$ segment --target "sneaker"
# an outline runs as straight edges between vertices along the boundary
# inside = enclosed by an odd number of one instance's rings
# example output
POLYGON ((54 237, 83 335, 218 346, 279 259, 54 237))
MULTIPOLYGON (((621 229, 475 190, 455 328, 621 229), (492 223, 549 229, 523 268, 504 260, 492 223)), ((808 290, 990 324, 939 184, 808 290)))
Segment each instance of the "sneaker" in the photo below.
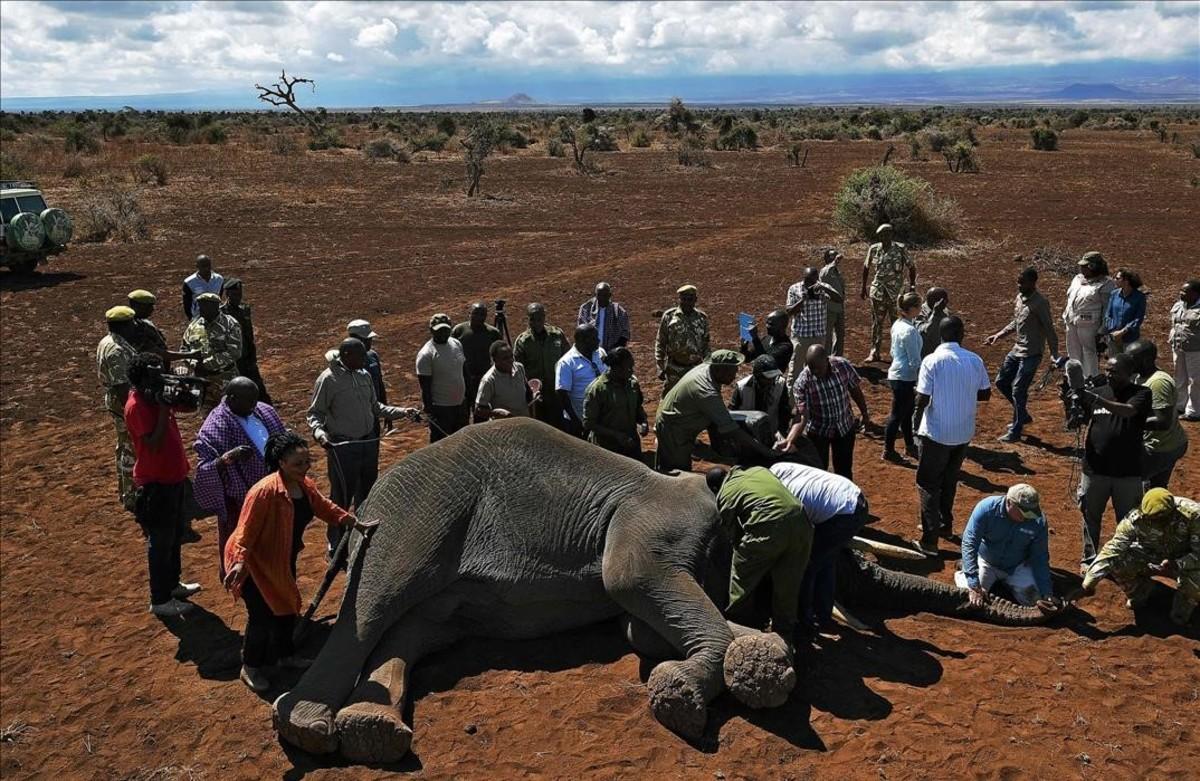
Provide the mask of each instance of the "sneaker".
POLYGON ((270 688, 270 681, 260 669, 242 665, 239 678, 251 691, 258 693, 262 693, 266 691, 270 688))
POLYGON ((996 438, 1001 442, 1012 443, 1021 442, 1021 435, 1019 431, 1014 431, 1013 429, 1009 429, 1006 433, 996 438))
POLYGON ((279 660, 278 664, 281 668, 296 670, 303 670, 307 669, 313 664, 313 660, 308 658, 296 655, 290 655, 279 660))
POLYGON ((172 598, 166 602, 158 604, 151 604, 149 610, 155 615, 161 617, 177 617, 187 613, 195 608, 193 604, 172 598))
POLYGON ((202 590, 202 586, 198 583, 185 583, 181 582, 172 592, 172 597, 178 600, 183 600, 189 598, 202 590))

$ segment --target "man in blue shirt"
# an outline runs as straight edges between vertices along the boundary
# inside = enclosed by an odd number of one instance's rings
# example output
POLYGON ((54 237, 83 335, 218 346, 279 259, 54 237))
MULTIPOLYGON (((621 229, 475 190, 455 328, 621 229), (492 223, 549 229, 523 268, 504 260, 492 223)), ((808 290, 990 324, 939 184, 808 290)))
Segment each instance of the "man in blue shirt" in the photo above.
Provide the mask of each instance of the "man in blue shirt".
POLYGON ((1036 489, 1027 484, 1016 484, 1009 488, 1005 496, 986 497, 978 503, 968 521, 962 537, 962 569, 955 574, 955 585, 968 589, 971 605, 982 606, 992 586, 999 581, 1007 584, 1017 602, 1031 607, 1040 599, 1051 600, 1053 595, 1049 564, 1047 523, 1040 507, 1040 498, 1036 489))
POLYGON ((595 325, 586 324, 577 327, 574 334, 575 345, 558 360, 555 369, 555 391, 566 416, 565 429, 581 439, 585 435, 582 423, 584 398, 587 387, 603 372, 603 359, 606 353, 600 346, 599 335, 595 325))

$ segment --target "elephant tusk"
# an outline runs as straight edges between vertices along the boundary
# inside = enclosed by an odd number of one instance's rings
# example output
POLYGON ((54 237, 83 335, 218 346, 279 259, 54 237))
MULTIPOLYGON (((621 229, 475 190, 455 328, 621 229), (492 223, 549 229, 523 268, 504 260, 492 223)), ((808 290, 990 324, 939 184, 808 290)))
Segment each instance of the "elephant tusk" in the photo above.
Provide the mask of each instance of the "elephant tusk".
POLYGON ((837 620, 853 630, 862 632, 870 630, 870 627, 861 621, 849 614, 845 610, 839 603, 835 602, 833 609, 833 617, 837 620))
POLYGON ((848 543, 847 547, 862 552, 872 553, 879 557, 910 560, 924 560, 926 556, 914 550, 907 548, 871 540, 856 536, 848 543))

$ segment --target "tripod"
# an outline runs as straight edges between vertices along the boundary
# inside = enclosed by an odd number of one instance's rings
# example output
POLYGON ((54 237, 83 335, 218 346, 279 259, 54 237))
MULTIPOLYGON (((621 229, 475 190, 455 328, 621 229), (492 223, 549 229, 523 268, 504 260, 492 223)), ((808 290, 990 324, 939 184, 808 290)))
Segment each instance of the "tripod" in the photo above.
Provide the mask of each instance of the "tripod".
POLYGON ((498 302, 494 318, 494 325, 501 333, 506 343, 511 346, 512 342, 508 326, 506 314, 502 304, 498 302))

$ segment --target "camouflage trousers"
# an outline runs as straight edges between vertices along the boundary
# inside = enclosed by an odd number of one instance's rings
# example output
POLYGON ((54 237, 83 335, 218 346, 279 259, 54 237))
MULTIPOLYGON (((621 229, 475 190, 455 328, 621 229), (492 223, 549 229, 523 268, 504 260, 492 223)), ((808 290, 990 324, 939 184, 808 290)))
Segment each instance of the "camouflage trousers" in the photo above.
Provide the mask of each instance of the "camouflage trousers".
POLYGON ((885 298, 878 298, 873 296, 870 300, 871 304, 872 327, 871 334, 871 347, 872 351, 878 352, 886 334, 890 340, 890 329, 892 324, 898 317, 895 297, 885 298))
MULTIPOLYGON (((1105 562, 1102 555, 1096 563, 1105 567, 1108 573, 1127 595, 1132 606, 1136 607, 1145 603, 1153 588, 1150 566, 1159 564, 1162 559, 1134 549, 1125 551, 1117 558, 1105 562)), ((1180 573, 1170 613, 1173 620, 1182 623, 1189 619, 1200 600, 1200 572, 1186 571, 1180 573)))
POLYGON ((123 507, 132 512, 134 505, 136 488, 133 482, 132 473, 135 460, 135 455, 130 437, 124 421, 123 409, 118 410, 114 409, 116 399, 106 398, 106 407, 112 420, 116 436, 115 459, 117 477, 118 495, 123 507))

